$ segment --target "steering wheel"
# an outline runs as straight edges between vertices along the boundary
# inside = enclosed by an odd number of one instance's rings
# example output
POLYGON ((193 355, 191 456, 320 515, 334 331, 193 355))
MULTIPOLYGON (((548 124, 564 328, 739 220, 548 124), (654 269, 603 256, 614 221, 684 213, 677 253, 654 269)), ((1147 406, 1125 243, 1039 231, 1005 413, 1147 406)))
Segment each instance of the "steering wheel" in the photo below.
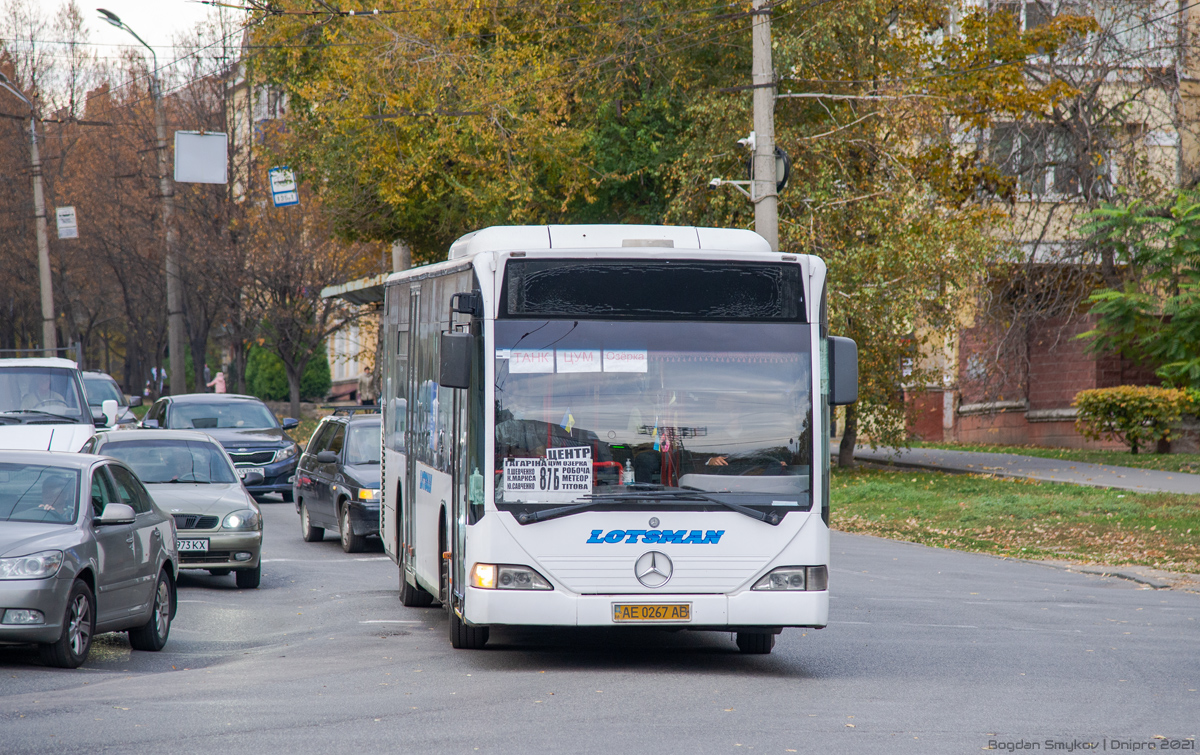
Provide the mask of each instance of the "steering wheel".
POLYGON ((55 407, 69 408, 68 404, 63 399, 49 399, 38 402, 34 407, 34 410, 40 410, 44 407, 56 408, 55 407))

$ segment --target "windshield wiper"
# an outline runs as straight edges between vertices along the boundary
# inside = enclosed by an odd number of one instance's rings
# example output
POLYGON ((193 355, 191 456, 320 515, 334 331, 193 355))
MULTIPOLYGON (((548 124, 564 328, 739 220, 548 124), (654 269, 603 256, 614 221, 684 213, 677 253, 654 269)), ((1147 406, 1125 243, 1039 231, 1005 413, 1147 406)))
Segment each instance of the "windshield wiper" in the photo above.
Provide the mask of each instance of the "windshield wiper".
POLYGON ((523 512, 517 516, 518 522, 523 525, 566 516, 586 510, 602 503, 616 502, 658 501, 669 502, 703 501, 716 504, 759 521, 765 522, 774 526, 783 518, 775 512, 766 513, 737 504, 719 499, 691 489, 668 490, 662 489, 651 489, 635 492, 611 494, 594 494, 585 496, 585 501, 552 509, 546 509, 534 512, 523 512))
POLYGON ((19 410, 8 410, 1 413, 6 415, 15 414, 37 414, 63 420, 69 423, 73 423, 77 421, 75 418, 39 410, 30 410, 23 409, 19 410))

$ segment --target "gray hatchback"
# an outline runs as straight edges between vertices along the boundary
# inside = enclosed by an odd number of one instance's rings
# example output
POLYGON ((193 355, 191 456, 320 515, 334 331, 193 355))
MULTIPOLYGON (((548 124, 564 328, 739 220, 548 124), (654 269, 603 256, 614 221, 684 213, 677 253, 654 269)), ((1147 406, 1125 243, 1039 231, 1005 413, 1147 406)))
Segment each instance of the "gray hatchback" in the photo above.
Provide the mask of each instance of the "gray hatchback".
POLYGON ((178 561, 173 520, 158 508, 130 468, 113 459, 90 455, 31 451, 0 451, 0 643, 38 643, 45 664, 75 669, 86 660, 95 632, 127 631, 134 649, 158 651, 166 644, 176 605, 175 586, 178 561))

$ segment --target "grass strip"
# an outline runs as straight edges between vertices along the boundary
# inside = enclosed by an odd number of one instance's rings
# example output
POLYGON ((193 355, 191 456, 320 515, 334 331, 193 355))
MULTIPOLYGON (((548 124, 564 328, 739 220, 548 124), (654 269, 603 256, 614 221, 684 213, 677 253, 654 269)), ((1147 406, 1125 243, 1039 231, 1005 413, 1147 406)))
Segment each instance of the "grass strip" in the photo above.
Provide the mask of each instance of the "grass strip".
POLYGON ((835 469, 831 482, 831 525, 840 531, 863 533, 940 547, 1031 559, 1057 559, 1113 565, 1136 564, 1171 571, 1200 573, 1200 496, 1163 493, 1151 494, 987 476, 856 468, 852 470, 835 469))
POLYGON ((1200 454, 1160 454, 1148 453, 1132 454, 1126 451, 1055 448, 990 444, 976 444, 912 441, 911 446, 915 448, 930 448, 962 451, 1015 454, 1079 462, 1121 466, 1175 472, 1200 474, 1200 454))

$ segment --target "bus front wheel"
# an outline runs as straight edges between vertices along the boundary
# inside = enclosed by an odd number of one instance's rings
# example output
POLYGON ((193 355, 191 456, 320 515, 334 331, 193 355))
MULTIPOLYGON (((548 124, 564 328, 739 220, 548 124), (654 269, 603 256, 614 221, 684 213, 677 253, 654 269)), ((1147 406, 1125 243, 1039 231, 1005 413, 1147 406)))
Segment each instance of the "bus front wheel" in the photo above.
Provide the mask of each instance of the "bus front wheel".
POLYGON ((488 641, 489 635, 489 627, 483 626, 473 626, 467 625, 452 608, 449 612, 449 628, 451 644, 456 649, 482 649, 488 641))
POLYGON ((775 643, 775 635, 771 633, 736 632, 736 643, 740 651, 744 654, 770 654, 775 643))

